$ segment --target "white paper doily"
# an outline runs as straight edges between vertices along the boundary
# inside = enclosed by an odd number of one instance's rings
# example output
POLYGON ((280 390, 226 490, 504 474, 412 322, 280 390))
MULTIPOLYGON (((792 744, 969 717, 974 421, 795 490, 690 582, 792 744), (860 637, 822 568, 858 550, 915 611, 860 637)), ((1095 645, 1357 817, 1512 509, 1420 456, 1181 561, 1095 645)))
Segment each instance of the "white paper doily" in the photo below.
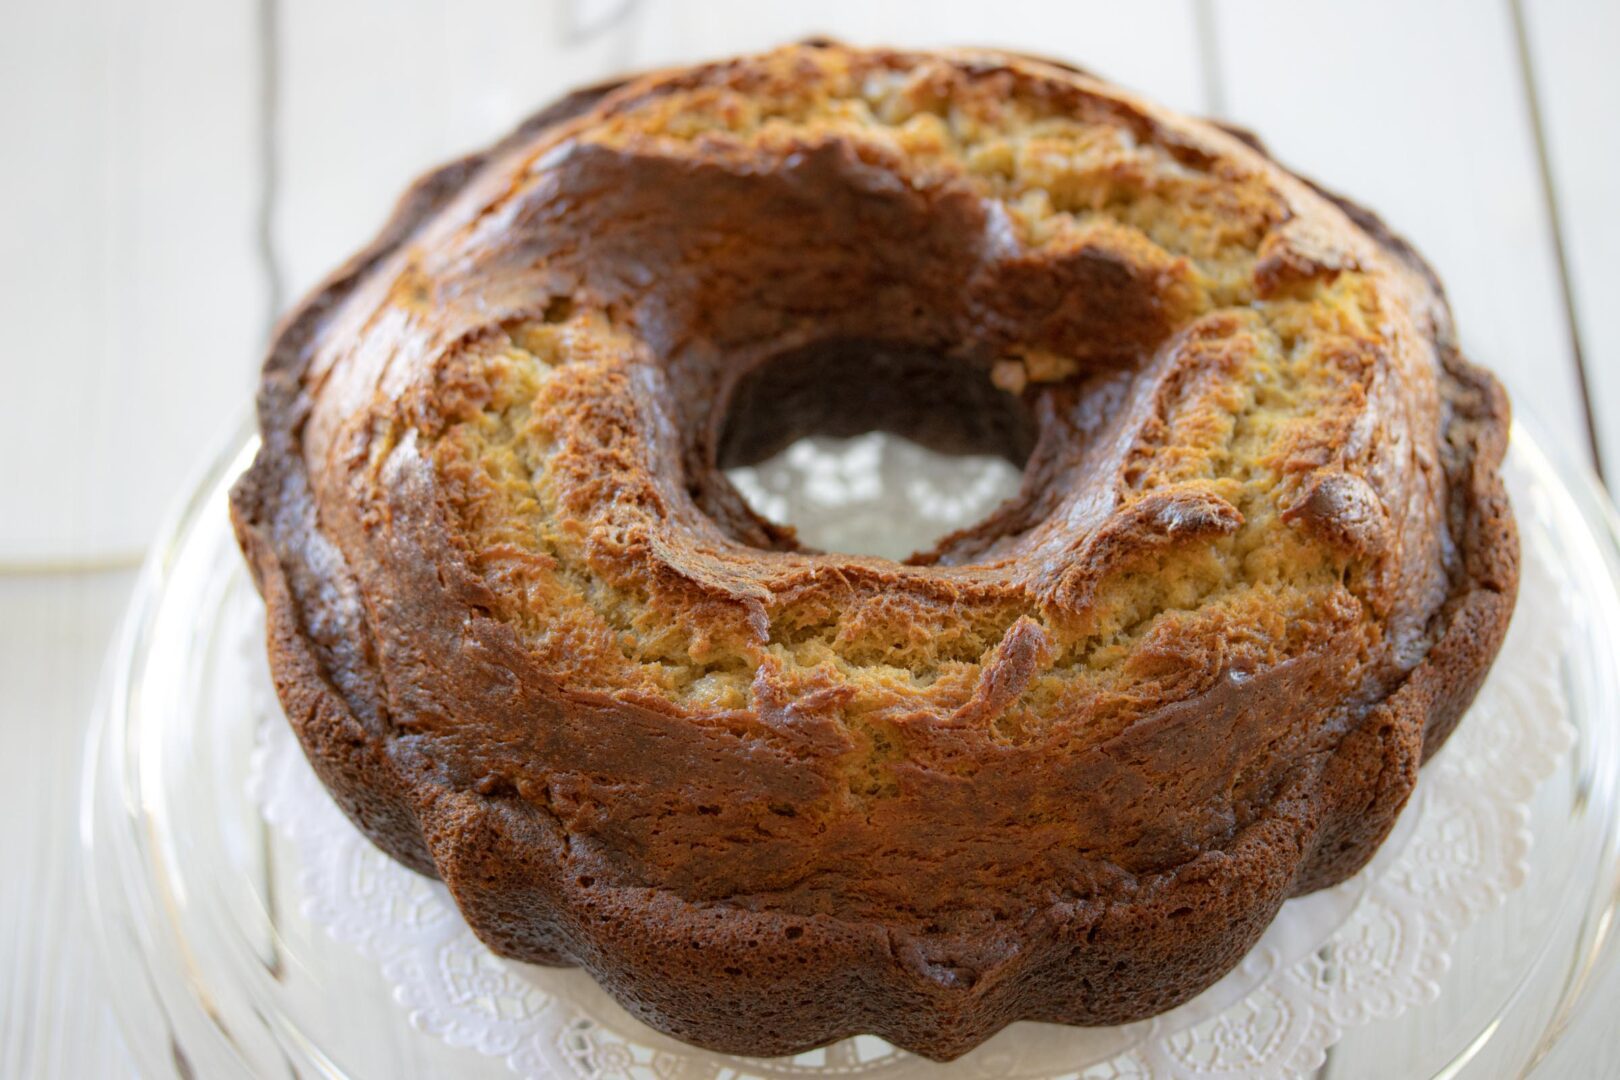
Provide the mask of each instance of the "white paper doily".
MULTIPOLYGON (((1519 601, 1503 652, 1472 709, 1442 752, 1427 766, 1395 832, 1364 872, 1336 888, 1290 901, 1241 965, 1194 1001, 1150 1021, 1104 1030, 1017 1023, 955 1063, 941 1067, 867 1035, 792 1058, 756 1060, 701 1051, 660 1035, 631 1018, 582 972, 533 967, 496 958, 471 935, 442 884, 422 878, 381 854, 343 816, 313 774, 279 711, 265 674, 253 691, 262 734, 253 769, 252 796, 298 852, 303 915, 380 967, 413 1026, 454 1045, 504 1059, 515 1075, 586 1080, 950 1076, 967 1078, 1280 1077, 1311 1072, 1346 1029, 1434 999, 1456 934, 1522 883, 1530 841, 1527 804, 1572 740, 1556 668, 1561 631, 1553 572, 1527 547, 1519 601)), ((902 440, 873 435, 850 440, 806 440, 764 465, 730 473, 740 490, 767 515, 800 524, 802 537, 815 545, 898 556, 928 546, 936 535, 986 514, 1016 483, 1016 470, 998 461, 949 462, 902 440)), ((263 670, 263 637, 250 634, 244 647, 263 670)))

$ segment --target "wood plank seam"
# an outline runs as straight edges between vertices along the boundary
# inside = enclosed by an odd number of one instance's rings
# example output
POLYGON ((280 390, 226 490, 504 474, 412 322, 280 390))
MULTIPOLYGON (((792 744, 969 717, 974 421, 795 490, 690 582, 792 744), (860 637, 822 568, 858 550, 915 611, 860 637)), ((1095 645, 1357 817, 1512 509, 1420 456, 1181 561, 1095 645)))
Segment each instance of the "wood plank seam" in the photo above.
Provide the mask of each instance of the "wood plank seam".
POLYGON ((1606 481, 1598 437, 1590 380, 1586 367, 1574 288, 1548 148, 1543 109, 1537 88, 1534 65, 1529 46, 1522 0, 1507 0, 1513 33, 1513 42, 1528 114, 1547 229, 1551 237, 1560 293, 1581 402, 1588 454, 1600 481, 1606 481))
POLYGON ((1201 84, 1204 99, 1203 110, 1211 118, 1224 119, 1227 111, 1223 69, 1215 26, 1216 17, 1213 0, 1193 0, 1192 8, 1196 31, 1196 38, 1202 67, 1201 84))
POLYGON ((278 0, 259 0, 256 14, 257 48, 261 75, 258 109, 260 165, 260 189, 255 222, 256 250, 265 283, 267 309, 263 337, 267 340, 285 302, 284 276, 275 243, 274 224, 279 191, 278 130, 280 77, 278 0))

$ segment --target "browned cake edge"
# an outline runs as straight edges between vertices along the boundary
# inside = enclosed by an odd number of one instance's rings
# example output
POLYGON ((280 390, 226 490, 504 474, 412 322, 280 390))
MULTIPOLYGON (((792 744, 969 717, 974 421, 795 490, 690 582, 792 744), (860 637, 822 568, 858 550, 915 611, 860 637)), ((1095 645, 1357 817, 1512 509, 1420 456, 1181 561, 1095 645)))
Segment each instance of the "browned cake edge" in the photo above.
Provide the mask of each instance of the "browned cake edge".
MULTIPOLYGON (((417 871, 445 879, 472 928, 495 952, 524 961, 585 966, 631 1012, 658 1029, 701 1046, 759 1056, 792 1053, 860 1032, 874 1032, 907 1049, 941 1060, 960 1055, 1012 1020, 1027 1019, 1091 1025, 1130 1022, 1175 1006, 1213 983, 1249 950, 1286 898, 1333 884, 1362 867, 1391 829, 1425 760, 1443 743, 1476 693, 1506 631, 1518 582, 1518 540, 1498 469, 1507 441, 1509 405, 1494 377, 1466 361, 1450 339, 1436 342, 1445 367, 1446 447, 1450 526, 1459 547, 1460 576, 1441 614, 1446 629, 1404 683, 1347 735, 1323 771, 1302 777, 1227 846, 1175 868, 1100 913, 1078 903, 1053 905, 1028 921, 1022 949, 968 983, 939 977, 949 959, 881 925, 821 916, 807 920, 716 903, 694 904, 661 890, 606 889, 558 870, 568 838, 542 813, 520 814, 444 785, 427 772, 408 772, 388 753, 386 725, 357 716, 324 668, 295 597, 345 587, 342 559, 319 539, 299 442, 307 407, 301 377, 330 315, 377 264, 401 245, 475 174, 487 155, 473 155, 428 174, 409 190, 377 238, 306 297, 277 327, 257 401, 264 445, 231 494, 233 524, 266 604, 271 671, 286 714, 319 776, 354 823, 389 854, 417 871)), ((529 119, 502 147, 587 110, 611 85, 576 93, 529 119)), ((1402 258, 1421 267, 1421 260, 1374 216, 1335 198, 1354 220, 1402 258)), ((359 642, 324 641, 322 648, 361 649, 359 642)))

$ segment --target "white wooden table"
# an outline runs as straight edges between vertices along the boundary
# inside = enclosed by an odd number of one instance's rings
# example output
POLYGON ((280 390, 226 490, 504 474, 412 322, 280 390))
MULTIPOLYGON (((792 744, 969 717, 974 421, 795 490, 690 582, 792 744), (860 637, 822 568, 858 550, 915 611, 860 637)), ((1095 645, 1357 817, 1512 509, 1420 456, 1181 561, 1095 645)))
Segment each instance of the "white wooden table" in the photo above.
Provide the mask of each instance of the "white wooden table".
MULTIPOLYGON (((0 17, 0 205, 0 311, 5 329, 0 424, 0 866, 0 1077, 103 1077, 129 1074, 78 918, 75 805, 79 749, 101 651, 164 508, 233 424, 251 395, 258 350, 273 314, 368 236, 406 180, 428 165, 487 141, 563 88, 616 70, 749 49, 819 32, 873 44, 993 44, 1072 59, 1173 105, 1255 128, 1281 159, 1376 208, 1433 260, 1447 284, 1469 351, 1502 374, 1516 405, 1567 462, 1620 470, 1620 204, 1620 5, 1610 0, 1368 0, 1353 4, 1256 0, 890 2, 825 0, 812 4, 635 0, 10 0, 0 17)), ((1620 1075, 1620 970, 1608 972, 1542 1076, 1620 1075)), ((1399 1053, 1349 1039, 1325 1072, 1349 1078, 1399 1053)))

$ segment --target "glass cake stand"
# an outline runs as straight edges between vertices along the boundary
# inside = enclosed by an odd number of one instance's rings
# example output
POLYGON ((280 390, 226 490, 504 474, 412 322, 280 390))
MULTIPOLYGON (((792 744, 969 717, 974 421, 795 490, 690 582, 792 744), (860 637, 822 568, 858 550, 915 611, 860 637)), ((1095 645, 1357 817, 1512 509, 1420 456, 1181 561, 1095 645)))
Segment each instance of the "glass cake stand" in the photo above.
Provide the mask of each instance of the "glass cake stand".
MULTIPOLYGON (((92 923, 128 1043, 145 1076, 507 1077, 505 1064, 411 1027, 377 965, 322 932, 299 911, 298 863, 287 841, 268 827, 247 791, 256 733, 241 678, 243 640, 242 621, 263 617, 228 525, 225 494, 256 446, 246 431, 203 478, 148 561, 110 657, 84 769, 81 820, 92 923)), ((1529 877, 1503 904, 1476 919, 1453 946, 1437 1000, 1349 1030, 1328 1059, 1333 1075, 1496 1077, 1534 1071, 1580 1007, 1594 970, 1619 958, 1613 918, 1620 903, 1620 671, 1620 551, 1613 512, 1581 469, 1555 467, 1530 434, 1516 426, 1507 471, 1523 539, 1562 573, 1556 600, 1569 620, 1559 669, 1577 742, 1529 803, 1529 877)))

